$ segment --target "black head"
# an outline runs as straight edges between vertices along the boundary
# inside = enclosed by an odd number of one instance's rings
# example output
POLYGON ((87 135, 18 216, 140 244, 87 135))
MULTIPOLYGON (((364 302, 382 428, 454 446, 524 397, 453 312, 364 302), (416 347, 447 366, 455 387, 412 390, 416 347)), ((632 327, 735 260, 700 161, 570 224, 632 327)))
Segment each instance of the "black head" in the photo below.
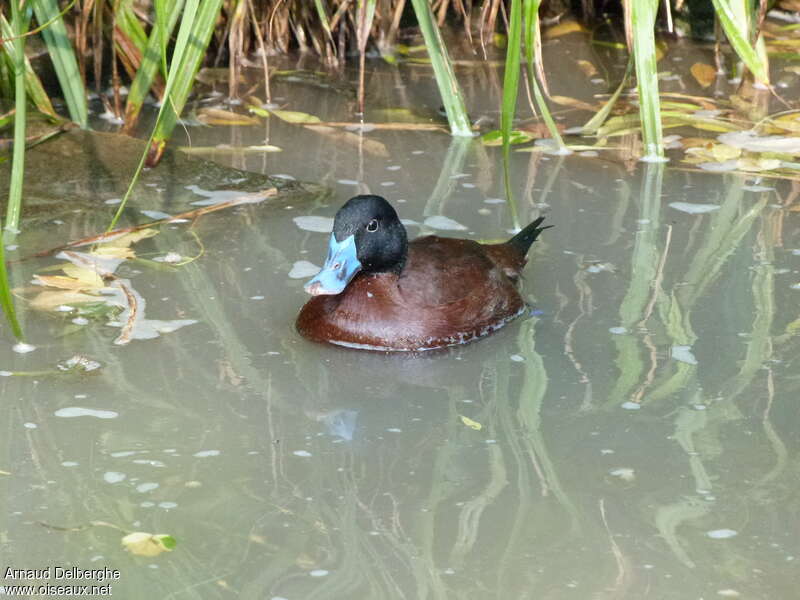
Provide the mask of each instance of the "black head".
POLYGON ((333 230, 336 241, 341 242, 353 234, 358 258, 365 272, 400 272, 405 264, 407 252, 407 233, 394 208, 382 197, 375 195, 359 195, 348 200, 339 210, 335 216, 333 230))

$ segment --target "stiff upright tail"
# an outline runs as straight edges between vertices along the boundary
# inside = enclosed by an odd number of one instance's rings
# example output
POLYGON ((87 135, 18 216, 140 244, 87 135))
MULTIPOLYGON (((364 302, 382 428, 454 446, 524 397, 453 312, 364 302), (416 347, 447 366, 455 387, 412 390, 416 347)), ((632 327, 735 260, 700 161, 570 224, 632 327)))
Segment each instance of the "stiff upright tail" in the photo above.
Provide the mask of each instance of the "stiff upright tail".
POLYGON ((551 225, 540 227, 545 218, 541 216, 524 228, 509 240, 505 243, 514 248, 524 257, 532 244, 538 237, 542 231, 553 226, 551 225))

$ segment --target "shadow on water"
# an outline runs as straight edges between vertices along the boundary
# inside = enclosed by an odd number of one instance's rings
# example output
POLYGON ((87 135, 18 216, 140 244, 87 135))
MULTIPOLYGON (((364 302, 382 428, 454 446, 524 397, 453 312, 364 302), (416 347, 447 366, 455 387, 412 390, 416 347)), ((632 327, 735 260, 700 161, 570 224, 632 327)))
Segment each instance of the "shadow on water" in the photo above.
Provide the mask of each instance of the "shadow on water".
MULTIPOLYGON (((122 597, 201 598, 585 598, 791 597, 796 583, 798 471, 796 426, 798 334, 796 277, 798 187, 786 181, 763 181, 756 188, 742 176, 700 173, 662 165, 626 165, 595 157, 511 153, 520 224, 544 213, 554 225, 533 248, 522 286, 531 313, 477 343, 422 355, 373 354, 308 343, 294 332, 294 318, 306 298, 301 285, 324 257, 329 220, 343 201, 355 192, 381 193, 396 205, 412 236, 434 233, 490 240, 507 239, 515 223, 504 200, 500 149, 436 134, 389 130, 330 137, 271 119, 261 127, 210 127, 190 132, 198 146, 276 144, 282 153, 217 156, 235 168, 325 182, 334 192, 224 210, 187 224, 170 225, 135 246, 138 259, 119 268, 147 301, 148 318, 198 321, 159 337, 115 346, 119 330, 102 320, 76 323, 70 313, 27 311, 28 335, 39 348, 26 356, 0 350, 3 442, 0 457, 3 515, 0 543, 4 563, 23 568, 57 565, 121 569, 113 590, 122 597), (179 545, 170 553, 148 558, 125 553, 116 528, 174 535, 179 545), (100 361, 98 372, 55 374, 56 364, 76 354, 100 361), (151 257, 195 253, 199 242, 203 255, 179 268, 153 268, 151 257)), ((75 209, 36 217, 43 230, 18 238, 29 252, 101 230, 107 215, 75 202, 75 209)), ((381 68, 373 76, 384 99, 402 94, 434 111, 431 78, 381 68)), ((329 121, 349 119, 348 98, 333 91, 297 97, 290 82, 276 80, 274 93, 329 121)), ((139 198, 180 213, 208 196, 207 187, 173 182, 139 198)), ((492 74, 476 70, 466 87, 491 119, 492 74)), ((58 262, 47 256, 16 263, 20 283, 58 262)))

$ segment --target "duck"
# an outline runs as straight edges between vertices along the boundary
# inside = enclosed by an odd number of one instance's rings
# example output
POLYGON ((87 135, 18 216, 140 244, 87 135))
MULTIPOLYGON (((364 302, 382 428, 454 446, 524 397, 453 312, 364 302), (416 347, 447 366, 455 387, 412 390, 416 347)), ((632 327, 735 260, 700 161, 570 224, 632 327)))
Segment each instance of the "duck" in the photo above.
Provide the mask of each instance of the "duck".
POLYGON ((524 313, 527 307, 518 289, 528 250, 543 231, 552 225, 542 226, 545 217, 539 217, 504 243, 483 244, 473 240, 429 235, 408 241, 407 231, 394 208, 385 198, 375 195, 358 195, 347 201, 335 214, 325 262, 320 272, 305 284, 304 290, 313 297, 302 307, 296 321, 296 329, 305 339, 362 350, 420 352, 471 342, 494 332, 524 313))

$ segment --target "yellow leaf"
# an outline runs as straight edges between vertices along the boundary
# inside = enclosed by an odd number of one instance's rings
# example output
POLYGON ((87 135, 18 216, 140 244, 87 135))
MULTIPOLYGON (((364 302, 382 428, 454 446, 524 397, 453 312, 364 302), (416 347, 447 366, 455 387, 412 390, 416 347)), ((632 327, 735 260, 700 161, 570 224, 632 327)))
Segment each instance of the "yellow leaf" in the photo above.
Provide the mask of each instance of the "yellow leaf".
POLYGON ((100 246, 90 253, 97 256, 112 258, 127 259, 135 258, 135 254, 132 249, 125 247, 120 247, 111 245, 113 246, 100 246))
POLYGON ((699 63, 694 63, 690 69, 691 74, 695 79, 703 88, 707 88, 715 81, 717 73, 715 68, 707 64, 697 62, 699 63))
POLYGON ((590 62, 586 60, 578 60, 577 62, 579 69, 583 72, 586 77, 592 77, 598 73, 596 67, 590 62))
POLYGON ((35 280, 43 285, 60 289, 69 290, 81 290, 85 288, 86 284, 74 278, 61 275, 52 276, 40 275, 34 275, 35 280))
POLYGON ((50 290, 41 292, 31 300, 30 304, 33 309, 43 311, 53 311, 58 307, 64 305, 71 305, 92 302, 102 301, 103 297, 94 296, 77 291, 71 290, 50 290))
POLYGON ((321 121, 318 117, 304 112, 283 110, 274 109, 269 111, 283 121, 291 123, 320 123, 321 121))
POLYGON ((475 430, 481 430, 483 426, 479 423, 465 416, 461 415, 460 416, 461 421, 468 427, 475 430))
POLYGON ((141 240, 158 235, 158 230, 150 228, 146 228, 120 235, 102 243, 101 247, 107 247, 111 246, 118 247, 127 247, 141 240))
POLYGON ((69 263, 62 266, 63 272, 69 277, 73 278, 82 284, 82 286, 74 289, 82 289, 87 290, 104 288, 105 284, 103 280, 96 271, 69 263))
POLYGON ((772 119, 770 123, 781 130, 800 133, 800 112, 789 113, 772 119))
POLYGON ((800 331, 800 317, 787 325, 786 329, 786 333, 790 334, 794 334, 800 331))
POLYGON ((164 534, 153 534, 142 532, 134 532, 123 537, 121 541, 124 548, 133 554, 141 556, 152 557, 171 550, 175 545, 175 540, 171 536, 164 534))
POLYGON ((545 30, 544 35, 545 39, 550 39, 571 33, 580 32, 585 32, 585 28, 575 20, 564 20, 558 24, 548 28, 545 30))
POLYGON ((741 154, 741 149, 726 145, 727 144, 715 144, 711 150, 712 156, 716 162, 724 162, 734 158, 738 158, 741 154))
POLYGON ((747 171, 756 171, 754 172, 778 169, 781 165, 781 161, 777 159, 757 158, 759 159, 749 158, 745 158, 737 160, 737 167, 742 170, 747 171))

